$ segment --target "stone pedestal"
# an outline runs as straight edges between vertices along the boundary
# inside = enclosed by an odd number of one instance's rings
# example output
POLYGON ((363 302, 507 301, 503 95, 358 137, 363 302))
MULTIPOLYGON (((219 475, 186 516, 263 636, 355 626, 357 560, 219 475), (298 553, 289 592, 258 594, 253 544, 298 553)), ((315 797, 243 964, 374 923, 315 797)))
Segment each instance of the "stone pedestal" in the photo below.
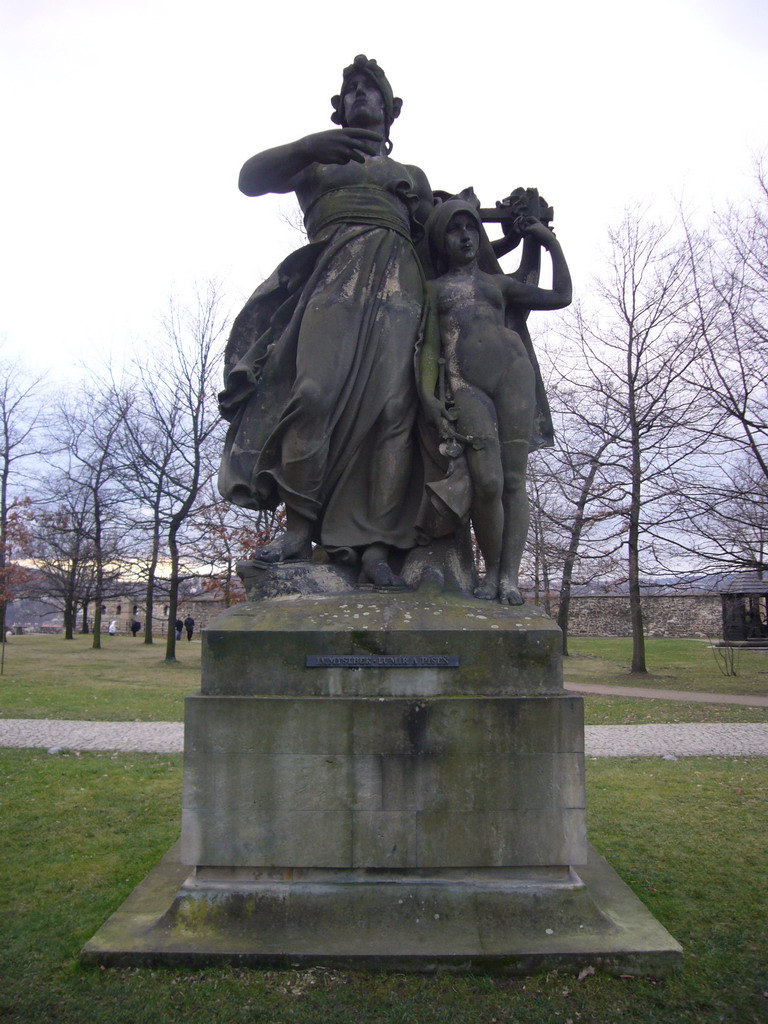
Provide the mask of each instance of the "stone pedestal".
POLYGON ((205 633, 201 695, 187 699, 182 857, 191 866, 376 869, 469 868, 569 865, 586 860, 581 698, 562 693, 558 630, 535 609, 505 610, 499 605, 453 597, 357 592, 352 595, 290 598, 239 605, 217 619, 205 633))
POLYGON ((446 967, 516 971, 601 964, 608 970, 663 973, 679 959, 679 947, 587 848, 585 820, 582 699, 562 691, 559 629, 532 605, 513 608, 433 591, 385 593, 362 589, 344 591, 336 573, 325 585, 323 567, 310 566, 313 593, 300 595, 295 566, 289 581, 276 568, 258 571, 251 583, 271 595, 228 610, 204 632, 201 694, 187 698, 181 861, 191 869, 147 930, 127 941, 118 914, 84 950, 84 959, 122 963, 156 959, 207 962, 223 956, 258 964, 326 963, 422 970, 446 967), (619 920, 621 903, 633 911, 619 920))
POLYGON ((586 861, 581 698, 568 696, 543 698, 463 697, 288 697, 251 697, 189 697, 187 705, 182 857, 190 865, 262 868, 431 869, 572 865, 586 861))

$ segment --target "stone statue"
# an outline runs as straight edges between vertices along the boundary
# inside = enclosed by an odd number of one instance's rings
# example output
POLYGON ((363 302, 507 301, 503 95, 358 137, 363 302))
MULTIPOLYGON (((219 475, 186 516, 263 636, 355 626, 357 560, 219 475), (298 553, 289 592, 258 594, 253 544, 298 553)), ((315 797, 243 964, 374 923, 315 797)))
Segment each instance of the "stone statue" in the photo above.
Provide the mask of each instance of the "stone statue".
POLYGON ((476 597, 516 604, 524 603, 518 588, 518 571, 527 534, 529 517, 525 478, 536 404, 536 372, 520 333, 507 326, 510 317, 529 311, 565 308, 571 301, 571 278, 560 247, 551 230, 535 216, 520 216, 514 225, 518 233, 550 251, 553 267, 553 287, 549 291, 502 273, 493 259, 488 273, 477 263, 484 231, 476 204, 461 200, 449 200, 436 207, 426 227, 434 260, 447 262, 447 272, 429 283, 430 319, 420 354, 420 387, 426 414, 443 440, 462 442, 469 472, 471 520, 486 569, 485 579, 474 591, 476 597))
POLYGON ((387 561, 391 550, 406 551, 415 545, 415 521, 422 488, 414 425, 419 407, 413 357, 425 314, 426 280, 413 243, 433 206, 432 192, 423 171, 391 159, 390 127, 402 108, 380 66, 361 54, 344 70, 340 94, 333 98, 335 128, 253 156, 242 168, 239 187, 247 195, 294 192, 303 211, 310 244, 288 257, 256 291, 235 321, 226 352, 227 374, 220 409, 230 425, 218 483, 223 496, 247 508, 271 508, 286 502, 287 532, 255 554, 263 562, 310 558, 312 541, 322 544, 332 559, 354 564, 359 558, 362 578, 384 588, 403 584, 387 561))
POLYGON ((222 411, 231 423, 219 479, 222 493, 247 508, 287 507, 287 531, 237 568, 251 600, 226 610, 203 630, 201 691, 185 699, 184 805, 181 842, 83 950, 82 962, 102 964, 231 960, 274 968, 329 963, 348 969, 525 973, 547 969, 661 975, 679 964, 681 950, 587 844, 582 697, 563 690, 561 630, 539 609, 520 602, 516 576, 527 525, 525 475, 528 450, 552 443, 552 423, 525 320, 530 309, 555 309, 571 300, 568 268, 550 229, 551 211, 533 189, 518 189, 494 209, 482 210, 468 191, 459 197, 433 192, 421 171, 390 158, 389 130, 401 107, 378 64, 360 55, 344 73, 333 116, 341 127, 256 155, 243 166, 240 186, 248 195, 295 191, 304 213, 310 243, 283 261, 237 316, 229 341, 222 411), (503 275, 496 258, 522 243, 521 263, 513 275, 503 275), (553 288, 537 287, 542 247, 552 255, 553 288), (487 575, 477 587, 470 522, 486 559, 487 575), (481 225, 503 224, 503 237, 491 243, 481 225), (311 546, 319 542, 338 564, 324 564, 311 546))
MULTIPOLYGON (((285 502, 287 530, 254 553, 254 566, 311 559, 313 543, 322 545, 332 561, 359 569, 360 580, 384 588, 402 588, 401 565, 412 584, 422 578, 413 549, 431 538, 453 535, 462 519, 451 510, 439 520, 423 511, 437 501, 447 464, 437 445, 473 435, 464 460, 464 496, 487 567, 486 580, 474 590, 477 597, 519 603, 517 573, 528 524, 525 473, 528 448, 552 443, 551 418, 524 318, 531 309, 559 308, 570 301, 570 279, 559 246, 545 224, 552 214, 534 190, 518 189, 493 210, 480 210, 471 189, 464 193, 463 228, 474 238, 459 243, 456 198, 433 192, 422 170, 391 159, 390 129, 402 106, 377 62, 360 54, 343 73, 340 94, 332 98, 334 128, 252 156, 241 169, 240 188, 247 196, 294 191, 303 212, 309 243, 286 259, 254 293, 236 319, 227 345, 225 389, 220 396, 221 413, 230 423, 219 478, 220 493, 245 508, 272 509, 285 502), (552 253, 556 279, 553 291, 537 289, 541 245, 552 253), (524 239, 519 271, 505 277, 496 260, 524 239), (500 367, 493 381, 477 365, 489 349, 500 367), (480 220, 504 223, 504 236, 491 244, 480 220), (442 395, 435 395, 436 366, 442 357, 449 361, 442 395)), ((459 589, 472 591, 472 553, 467 536, 446 543, 461 566, 459 589)))

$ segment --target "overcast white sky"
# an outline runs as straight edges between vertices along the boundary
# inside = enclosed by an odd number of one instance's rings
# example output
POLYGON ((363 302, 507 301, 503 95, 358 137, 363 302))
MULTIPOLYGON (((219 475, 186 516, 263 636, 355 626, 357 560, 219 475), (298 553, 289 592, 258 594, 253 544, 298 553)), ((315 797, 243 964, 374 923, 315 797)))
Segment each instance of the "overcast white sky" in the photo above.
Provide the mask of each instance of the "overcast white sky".
POLYGON ((740 195, 749 187, 751 158, 768 144, 766 69, 768 65, 768 4, 763 0, 648 0, 632 7, 609 0, 476 3, 469 5, 339 4, 180 0, 4 0, 0 10, 0 86, 3 98, 0 194, 0 335, 34 367, 64 375, 67 367, 147 343, 173 289, 183 295, 197 278, 218 277, 225 282, 233 315, 253 288, 301 239, 278 218, 286 197, 244 198, 236 188, 239 167, 254 152, 331 126, 329 97, 339 89, 341 69, 360 51, 377 58, 405 105, 393 129, 394 157, 423 167, 435 188, 455 191, 472 184, 486 206, 519 185, 536 186, 555 208, 557 233, 572 265, 577 292, 586 290, 608 226, 634 198, 647 198, 663 215, 680 196, 702 211, 740 195))

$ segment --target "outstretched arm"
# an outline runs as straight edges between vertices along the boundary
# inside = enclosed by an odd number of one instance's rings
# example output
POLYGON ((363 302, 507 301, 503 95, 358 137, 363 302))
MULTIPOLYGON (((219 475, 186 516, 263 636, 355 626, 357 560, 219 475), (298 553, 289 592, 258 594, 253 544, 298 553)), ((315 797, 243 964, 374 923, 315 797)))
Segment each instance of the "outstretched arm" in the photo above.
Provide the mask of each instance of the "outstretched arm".
POLYGON ((551 310, 563 308, 569 305, 572 300, 572 287, 570 273, 560 245, 552 231, 540 221, 531 218, 520 228, 524 238, 547 249, 551 257, 553 270, 552 279, 552 289, 544 289, 528 284, 518 278, 519 271, 514 275, 505 278, 506 283, 504 289, 507 302, 520 310, 551 310))
POLYGON ((270 193, 285 193, 294 190, 293 178, 301 171, 313 163, 330 164, 344 164, 354 161, 362 163, 366 156, 372 156, 379 152, 382 136, 375 132, 357 128, 344 128, 330 130, 310 135, 291 143, 265 151, 250 158, 242 167, 239 179, 239 188, 245 195, 254 196, 270 193))

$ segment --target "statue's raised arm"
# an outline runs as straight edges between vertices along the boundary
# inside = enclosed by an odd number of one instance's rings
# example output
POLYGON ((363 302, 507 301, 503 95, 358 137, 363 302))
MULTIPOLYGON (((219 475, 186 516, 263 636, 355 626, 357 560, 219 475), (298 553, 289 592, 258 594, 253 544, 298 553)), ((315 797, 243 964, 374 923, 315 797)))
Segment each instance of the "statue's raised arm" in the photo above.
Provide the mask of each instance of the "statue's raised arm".
POLYGON ((221 399, 222 413, 231 423, 219 477, 221 494, 248 508, 271 509, 286 504, 286 533, 256 552, 255 559, 266 563, 310 558, 313 543, 321 544, 333 560, 360 566, 362 580, 384 587, 402 585, 395 569, 400 555, 415 545, 415 524, 422 487, 414 431, 418 400, 413 370, 413 357, 425 309, 425 281, 412 241, 433 202, 424 172, 391 159, 390 129, 402 106, 378 63, 361 55, 343 72, 341 92, 332 98, 334 128, 250 157, 240 172, 240 189, 248 195, 294 191, 302 209, 310 245, 290 256, 254 294, 234 324, 227 355, 227 375, 221 399))
POLYGON ((352 161, 364 164, 366 157, 376 156, 384 139, 378 132, 360 128, 330 130, 306 136, 294 142, 265 151, 250 158, 242 167, 238 182, 240 190, 248 196, 258 196, 268 193, 283 193, 294 191, 296 175, 314 163, 343 165, 352 161))

